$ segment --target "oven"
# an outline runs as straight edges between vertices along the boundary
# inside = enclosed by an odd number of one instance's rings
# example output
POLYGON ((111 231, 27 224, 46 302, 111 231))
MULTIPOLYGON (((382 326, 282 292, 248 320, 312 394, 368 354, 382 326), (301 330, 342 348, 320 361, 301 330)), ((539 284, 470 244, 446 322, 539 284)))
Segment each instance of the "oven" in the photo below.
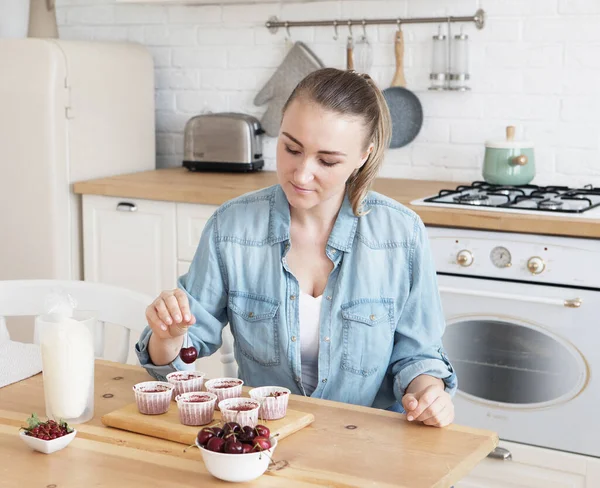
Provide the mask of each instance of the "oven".
POLYGON ((600 435, 598 415, 600 400, 600 242, 596 240, 427 227, 438 274, 438 283, 447 323, 443 343, 458 376, 458 389, 455 399, 457 423, 496 431, 503 440, 600 457, 600 435))

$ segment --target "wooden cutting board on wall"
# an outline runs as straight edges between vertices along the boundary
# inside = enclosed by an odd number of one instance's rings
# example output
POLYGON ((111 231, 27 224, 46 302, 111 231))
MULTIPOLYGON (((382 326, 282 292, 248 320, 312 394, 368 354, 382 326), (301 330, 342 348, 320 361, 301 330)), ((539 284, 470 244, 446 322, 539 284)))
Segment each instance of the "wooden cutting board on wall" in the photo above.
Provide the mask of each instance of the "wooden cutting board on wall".
MULTIPOLYGON (((198 432, 203 426, 186 426, 180 423, 176 402, 172 402, 168 412, 161 415, 145 415, 138 412, 137 405, 133 403, 102 416, 102 423, 107 426, 154 437, 168 440, 187 445, 193 445, 198 432)), ((270 429, 272 435, 277 434, 279 440, 288 436, 311 424, 314 420, 313 414, 293 410, 288 408, 286 416, 282 419, 271 421, 259 421, 270 429)), ((221 415, 219 411, 215 411, 214 420, 209 426, 218 424, 221 420, 221 415)))

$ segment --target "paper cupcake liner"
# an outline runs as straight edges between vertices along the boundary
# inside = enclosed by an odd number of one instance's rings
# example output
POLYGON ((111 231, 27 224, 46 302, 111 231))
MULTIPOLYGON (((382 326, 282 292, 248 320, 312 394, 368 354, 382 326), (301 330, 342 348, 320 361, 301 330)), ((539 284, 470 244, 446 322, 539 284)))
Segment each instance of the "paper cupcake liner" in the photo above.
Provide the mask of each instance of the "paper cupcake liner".
POLYGON ((208 381, 204 385, 206 390, 213 393, 217 396, 217 409, 219 409, 218 404, 222 401, 228 399, 234 398, 241 397, 242 391, 243 381, 236 378, 216 378, 208 381), (215 385, 217 385, 231 381, 239 381, 240 384, 232 387, 226 388, 214 388, 215 385))
POLYGON ((250 397, 258 401, 261 405, 259 413, 259 418, 266 420, 275 420, 283 418, 286 415, 289 398, 291 393, 289 389, 282 387, 267 386, 252 389, 249 392, 250 397), (286 392, 286 394, 276 397, 269 397, 268 395, 274 392, 280 392, 286 392))
POLYGON ((184 425, 197 426, 208 424, 213 421, 215 406, 217 399, 215 394, 208 392, 188 392, 176 397, 179 413, 180 422, 184 425), (204 402, 187 402, 184 400, 192 398, 195 396, 209 397, 209 400, 204 402))
POLYGON ((148 382, 138 383, 133 388, 138 409, 142 414, 153 415, 159 415, 167 412, 169 408, 172 396, 173 385, 167 382, 151 381, 148 382), (157 387, 166 387, 167 389, 163 392, 147 392, 157 387))
POLYGON ((260 405, 259 402, 250 398, 232 398, 221 401, 218 406, 221 411, 221 415, 224 422, 238 422, 242 427, 245 426, 255 427, 258 423, 258 417, 260 405), (254 406, 253 410, 239 411, 229 409, 241 405, 250 405, 254 406))
POLYGON ((189 392, 201 392, 204 382, 205 373, 190 371, 177 371, 168 374, 166 378, 168 382, 174 385, 173 398, 174 399, 179 395, 189 392), (189 379, 178 379, 178 377, 185 378, 189 379))

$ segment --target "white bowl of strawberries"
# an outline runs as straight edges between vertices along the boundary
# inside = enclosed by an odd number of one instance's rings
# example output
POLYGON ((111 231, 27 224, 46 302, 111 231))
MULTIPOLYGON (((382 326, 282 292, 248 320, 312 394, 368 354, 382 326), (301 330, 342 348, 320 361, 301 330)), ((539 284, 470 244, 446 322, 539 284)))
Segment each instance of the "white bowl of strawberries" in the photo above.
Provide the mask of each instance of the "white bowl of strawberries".
POLYGON ((55 452, 64 448, 73 440, 78 432, 63 421, 57 422, 53 420, 41 421, 35 413, 27 420, 29 426, 20 432, 21 439, 30 447, 37 451, 47 454, 55 452))
POLYGON ((225 481, 236 482, 244 482, 253 480, 259 477, 268 469, 274 451, 277 445, 276 437, 271 437, 269 429, 263 425, 258 425, 254 427, 247 426, 243 427, 236 423, 230 422, 224 424, 223 428, 219 427, 205 427, 199 431, 196 440, 196 445, 200 450, 207 470, 215 477, 225 481))

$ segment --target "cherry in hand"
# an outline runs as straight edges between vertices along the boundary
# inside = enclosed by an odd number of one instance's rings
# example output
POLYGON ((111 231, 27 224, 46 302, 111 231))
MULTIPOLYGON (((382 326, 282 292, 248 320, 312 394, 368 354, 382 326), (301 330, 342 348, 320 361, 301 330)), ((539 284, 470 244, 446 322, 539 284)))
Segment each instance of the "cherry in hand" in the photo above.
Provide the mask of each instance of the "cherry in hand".
MULTIPOLYGON (((188 347, 182 347, 179 355, 181 359, 184 363, 189 364, 193 363, 197 358, 198 354, 196 348, 188 343, 188 347)), ((186 343, 188 340, 186 335, 186 337, 186 343)))

